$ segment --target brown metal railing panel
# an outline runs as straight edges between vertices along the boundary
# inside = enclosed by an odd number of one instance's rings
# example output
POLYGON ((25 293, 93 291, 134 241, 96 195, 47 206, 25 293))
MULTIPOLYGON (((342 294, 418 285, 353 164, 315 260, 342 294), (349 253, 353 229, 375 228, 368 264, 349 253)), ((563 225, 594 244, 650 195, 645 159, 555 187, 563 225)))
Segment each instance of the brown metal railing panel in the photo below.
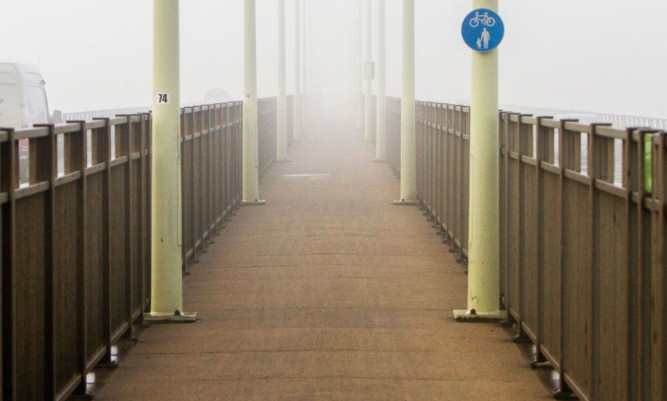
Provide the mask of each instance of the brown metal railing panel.
MULTIPOLYGON (((582 399, 599 400, 663 400, 666 392, 665 311, 666 305, 665 218, 667 178, 665 163, 665 133, 644 129, 619 130, 600 124, 586 125, 575 122, 503 112, 500 116, 500 245, 501 291, 503 303, 518 326, 537 345, 538 361, 549 361, 560 374, 562 391, 572 391, 582 399), (648 154, 652 161, 644 163, 648 154)), ((469 109, 460 106, 431 104, 417 101, 417 178, 418 198, 439 221, 454 244, 453 249, 466 255, 467 234, 469 109)), ((390 166, 398 168, 392 157, 400 152, 400 100, 388 99, 388 137, 390 166)))
POLYGON ((445 190, 445 180, 444 159, 442 151, 444 144, 444 136, 442 132, 442 105, 438 103, 437 107, 435 119, 436 130, 435 135, 436 135, 435 156, 436 163, 435 167, 436 179, 435 177, 436 186, 435 190, 436 194, 435 200, 436 202, 435 207, 436 223, 442 229, 443 213, 443 194, 445 190))
MULTIPOLYGON (((74 392, 85 390, 85 376, 99 362, 111 363, 111 346, 122 336, 132 336, 132 323, 140 319, 150 305, 150 170, 151 124, 150 113, 22 130, 0 130, 0 206, 2 210, 2 279, 0 288, 3 321, 0 380, 3 399, 12 400, 64 399, 74 392), (19 188, 18 140, 29 141, 29 186, 19 188), (57 154, 63 154, 63 171, 58 175, 57 154)), ((192 256, 195 245, 202 247, 230 208, 240 200, 241 186, 241 102, 182 110, 182 163, 184 256, 192 256)), ((263 100, 262 145, 262 166, 265 170, 275 158, 275 100, 263 100)))
POLYGON ((469 197, 470 167, 470 118, 469 109, 461 107, 458 111, 460 113, 461 151, 461 159, 462 181, 460 192, 461 199, 460 204, 461 228, 461 253, 467 257, 467 249, 469 230, 468 226, 469 210, 469 197))
POLYGON ((562 312, 562 366, 564 377, 570 386, 586 394, 590 394, 591 384, 592 322, 592 272, 592 231, 593 219, 587 206, 591 203, 589 185, 572 178, 577 176, 573 174, 569 178, 566 174, 562 188, 563 228, 562 283, 563 287, 562 312))
POLYGON ((55 238, 53 274, 54 278, 54 321, 55 385, 55 389, 65 389, 77 384, 82 380, 77 353, 69 350, 78 349, 79 341, 78 328, 84 326, 78 310, 79 298, 84 294, 73 289, 79 288, 79 248, 81 241, 79 230, 82 220, 78 209, 84 207, 79 201, 80 184, 76 181, 56 188, 54 216, 55 220, 54 231, 55 238))
MULTIPOLYGON (((4 386, 6 391, 11 390, 14 394, 15 399, 43 399, 47 391, 47 359, 45 353, 46 348, 44 335, 46 328, 46 255, 45 239, 46 235, 46 193, 42 193, 16 201, 16 268, 10 283, 15 304, 12 305, 11 318, 15 326, 15 337, 10 349, 4 348, 4 355, 9 351, 14 353, 14 382, 4 386)), ((4 372, 5 375, 13 372, 4 372)))
POLYGON ((499 125, 499 144, 500 148, 499 167, 499 188, 500 192, 499 201, 499 261, 501 306, 506 307, 508 302, 508 260, 508 231, 507 209, 510 201, 507 189, 507 168, 508 162, 507 139, 507 128, 509 121, 509 115, 501 111, 499 125))
POLYGON ((539 232, 542 252, 540 256, 541 275, 539 284, 541 290, 538 295, 541 307, 540 320, 541 327, 540 346, 540 351, 552 364, 557 369, 559 365, 561 357, 561 257, 560 246, 561 238, 560 233, 562 221, 559 207, 555 206, 560 204, 560 177, 556 172, 542 170, 542 190, 540 197, 541 222, 539 232))
POLYGON ((199 200, 200 208, 199 212, 200 226, 199 236, 201 239, 201 250, 205 251, 205 241, 209 239, 210 224, 209 213, 209 172, 210 152, 209 140, 210 136, 209 132, 210 126, 209 113, 208 106, 202 106, 199 118, 201 122, 198 153, 200 157, 200 162, 198 168, 200 174, 199 181, 200 189, 199 200))
POLYGON ((88 176, 87 180, 86 203, 86 234, 87 241, 86 264, 86 305, 87 339, 86 359, 87 365, 94 364, 101 358, 100 354, 106 352, 106 344, 104 329, 105 304, 104 300, 105 292, 104 268, 107 253, 105 243, 105 220, 104 215, 105 210, 104 171, 88 176))
POLYGON ((656 141, 656 146, 653 153, 656 157, 654 168, 655 173, 653 182, 654 188, 654 198, 657 202, 657 212, 653 215, 658 220, 655 225, 656 229, 654 249, 656 250, 652 266, 652 278, 651 276, 653 306, 651 310, 651 336, 653 340, 651 344, 651 377, 649 381, 652 385, 650 393, 651 398, 656 400, 665 399, 667 395, 667 321, 665 317, 667 313, 667 260, 664 255, 667 248, 667 232, 665 210, 667 206, 667 145, 666 134, 662 133, 656 141))
MULTIPOLYGON (((194 150, 193 131, 194 118, 191 108, 185 108, 181 114, 181 122, 182 126, 181 135, 182 140, 181 147, 181 165, 182 205, 193 205, 194 201, 194 159, 193 154, 194 150)), ((194 248, 194 217, 195 209, 191 207, 189 208, 183 208, 182 237, 182 246, 183 260, 185 261, 192 255, 191 253, 194 248)))
POLYGON ((507 219, 508 224, 507 235, 507 243, 509 247, 507 251, 508 262, 507 283, 507 294, 506 305, 508 313, 518 322, 522 322, 522 314, 521 307, 523 303, 521 299, 521 284, 522 260, 520 246, 523 242, 522 238, 524 234, 521 230, 521 206, 520 202, 523 184, 520 178, 520 162, 517 144, 519 133, 519 121, 520 115, 511 114, 507 125, 508 151, 506 186, 508 196, 507 219))
POLYGON ((438 156, 438 149, 439 145, 438 140, 437 113, 437 104, 433 103, 431 107, 430 115, 431 125, 430 129, 432 146, 430 150, 431 161, 430 166, 432 170, 431 177, 432 184, 431 191, 431 216, 437 223, 439 204, 439 196, 438 198, 440 183, 439 179, 438 156))
POLYGON ((202 171, 201 167, 202 163, 202 134, 201 127, 202 123, 201 118, 201 107, 195 107, 193 110, 193 116, 194 126, 192 134, 191 160, 193 172, 192 200, 191 208, 193 209, 192 213, 193 217, 192 225, 193 245, 193 251, 196 260, 196 252, 202 244, 201 240, 203 231, 202 212, 202 171))
POLYGON ((455 121, 455 115, 453 109, 448 106, 447 114, 448 116, 448 123, 446 135, 447 149, 446 153, 448 181, 447 200, 447 211, 445 215, 445 225, 447 232, 447 236, 454 241, 454 227, 456 208, 455 195, 459 188, 457 188, 456 159, 456 148, 455 150, 456 139, 454 127, 455 121))
POLYGON ((233 176, 233 168, 231 155, 233 151, 232 144, 232 125, 233 117, 230 105, 228 104, 226 108, 225 132, 223 145, 224 159, 224 168, 227 173, 225 174, 224 193, 224 205, 225 211, 229 210, 233 202, 232 190, 233 176))
POLYGON ((131 320, 134 321, 143 311, 143 272, 145 268, 142 252, 142 241, 140 240, 144 235, 142 223, 142 199, 143 195, 141 191, 141 161, 139 158, 139 152, 133 154, 138 158, 132 161, 132 175, 130 178, 131 196, 130 203, 131 221, 130 228, 131 232, 130 257, 132 261, 131 268, 132 281, 131 286, 131 320))
POLYGON ((125 202, 126 195, 125 174, 126 165, 124 163, 112 167, 110 175, 109 214, 109 231, 109 262, 110 280, 111 332, 112 342, 118 339, 128 327, 127 316, 127 305, 126 290, 129 280, 126 273, 126 232, 125 227, 126 223, 125 202))
POLYGON ((520 323, 521 330, 535 343, 538 339, 538 302, 533 302, 538 299, 539 269, 540 269, 538 255, 539 248, 538 237, 539 224, 538 203, 539 183, 536 177, 538 167, 533 154, 534 125, 520 121, 519 126, 520 143, 518 164, 521 186, 518 199, 520 203, 518 207, 520 240, 519 247, 519 269, 520 293, 519 297, 521 318, 520 323))
POLYGON ((598 191, 596 208, 595 249, 607 251, 597 252, 596 277, 599 282, 596 291, 599 297, 597 308, 599 309, 598 322, 595 341, 597 344, 595 352, 598 376, 595 382, 598 383, 599 399, 608 400, 630 400, 627 378, 630 367, 628 363, 629 325, 629 317, 627 313, 630 292, 628 280, 619 279, 628 275, 627 267, 629 256, 627 229, 629 218, 624 198, 598 191))

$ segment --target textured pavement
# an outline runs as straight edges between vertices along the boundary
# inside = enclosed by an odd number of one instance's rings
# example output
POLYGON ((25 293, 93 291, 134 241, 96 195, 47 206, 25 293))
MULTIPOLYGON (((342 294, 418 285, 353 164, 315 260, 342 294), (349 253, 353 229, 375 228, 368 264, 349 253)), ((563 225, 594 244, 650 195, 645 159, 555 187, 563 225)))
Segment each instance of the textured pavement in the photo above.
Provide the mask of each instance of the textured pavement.
POLYGON ((98 392, 96 400, 474 400, 550 400, 549 388, 543 384, 545 374, 530 370, 525 349, 511 342, 509 332, 495 324, 455 323, 451 311, 465 307, 467 277, 416 206, 392 206, 391 201, 399 196, 398 181, 387 164, 373 162, 374 146, 341 129, 321 129, 322 136, 294 143, 289 151, 292 162, 272 165, 259 190, 267 206, 242 208, 193 267, 184 284, 184 310, 199 312, 197 323, 154 325, 144 331, 137 343, 98 392))

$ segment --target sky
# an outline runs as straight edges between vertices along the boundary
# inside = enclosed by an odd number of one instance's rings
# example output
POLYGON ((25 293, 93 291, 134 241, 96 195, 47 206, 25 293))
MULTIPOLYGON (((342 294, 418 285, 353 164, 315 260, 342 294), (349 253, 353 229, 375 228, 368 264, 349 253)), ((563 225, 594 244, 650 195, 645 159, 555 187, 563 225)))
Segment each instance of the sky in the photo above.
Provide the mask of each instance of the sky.
MULTIPOLYGON (((667 118, 667 23, 667 3, 663 0, 522 0, 500 1, 499 12, 507 29, 500 50, 500 104, 667 118)), ((46 82, 50 107, 67 112, 151 105, 152 97, 152 0, 85 1, 81 0, 0 0, 0 60, 38 64, 46 82)), ((203 103, 208 90, 227 90, 233 99, 240 99, 243 93, 242 38, 243 0, 182 0, 180 5, 181 63, 181 98, 183 103, 203 103)), ((416 93, 417 99, 466 104, 470 96, 470 69, 471 51, 461 39, 461 22, 472 7, 472 0, 416 0, 416 93)), ((310 25, 311 85, 314 100, 349 105, 357 87, 356 63, 359 45, 359 0, 311 0, 310 25)), ((257 0, 258 93, 260 97, 273 96, 277 93, 277 0, 257 0)), ((387 0, 387 94, 400 97, 401 75, 401 0, 387 0)), ((293 89, 294 0, 287 0, 287 21, 288 93, 293 89)), ((377 39, 375 23, 377 0, 373 0, 373 46, 377 39)))

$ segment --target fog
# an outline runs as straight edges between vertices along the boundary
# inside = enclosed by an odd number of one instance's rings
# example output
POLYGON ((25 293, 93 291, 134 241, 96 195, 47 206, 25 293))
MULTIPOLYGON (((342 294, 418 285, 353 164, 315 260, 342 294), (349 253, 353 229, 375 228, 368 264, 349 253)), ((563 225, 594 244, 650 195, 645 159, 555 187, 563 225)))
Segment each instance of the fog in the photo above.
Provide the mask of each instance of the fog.
MULTIPOLYGON (((500 103, 505 104, 658 117, 667 117, 666 27, 667 3, 661 0, 560 0, 501 1, 499 14, 504 18, 506 33, 500 48, 500 103)), ((0 60, 38 64, 47 83, 50 108, 67 112, 151 105, 152 97, 152 0, 118 0, 111 2, 72 0, 0 0, 0 60)), ((185 0, 181 2, 181 99, 185 104, 203 103, 209 90, 227 91, 232 99, 242 98, 243 0, 185 0)), ((467 103, 470 95, 470 50, 462 41, 460 31, 462 18, 472 9, 472 0, 416 0, 416 95, 421 100, 467 103)), ((358 22, 359 5, 357 0, 311 0, 309 39, 310 61, 308 84, 311 103, 324 108, 331 107, 349 117, 353 114, 354 96, 357 90, 358 22)), ((257 0, 258 93, 260 97, 275 96, 277 88, 276 0, 257 0)), ((401 0, 387 0, 387 94, 399 97, 401 82, 401 0)), ((288 93, 293 89, 294 0, 287 0, 287 27, 288 93)), ((375 24, 376 1, 373 0, 373 19, 375 24)), ((374 28, 373 43, 375 48, 377 35, 374 28)))

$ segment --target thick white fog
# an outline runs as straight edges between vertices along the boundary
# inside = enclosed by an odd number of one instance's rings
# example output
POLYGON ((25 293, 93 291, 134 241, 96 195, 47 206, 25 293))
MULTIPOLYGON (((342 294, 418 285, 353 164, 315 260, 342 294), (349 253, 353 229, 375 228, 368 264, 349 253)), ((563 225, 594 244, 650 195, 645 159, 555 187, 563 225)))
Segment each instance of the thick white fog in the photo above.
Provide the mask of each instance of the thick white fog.
MULTIPOLYGON (((500 49, 500 103, 507 104, 660 117, 667 118, 667 76, 664 72, 667 56, 665 51, 667 3, 661 0, 560 0, 501 1, 499 13, 505 21, 506 34, 500 49)), ((38 64, 45 79, 51 108, 67 112, 150 105, 152 86, 152 0, 87 1, 81 0, 0 0, 0 60, 38 64)), ((232 99, 240 99, 242 91, 243 0, 181 0, 181 98, 184 103, 201 103, 228 93, 232 99)), ((342 114, 351 115, 357 84, 359 0, 311 0, 309 16, 310 60, 308 87, 312 93, 311 102, 321 108, 334 107, 342 114)), ((416 0, 417 99, 466 103, 470 89, 470 51, 460 38, 461 20, 472 9, 472 0, 416 0)), ((258 84, 260 96, 272 96, 276 94, 277 28, 277 0, 257 0, 258 52, 258 84)), ((387 0, 387 94, 400 96, 401 20, 401 0, 387 0)), ((294 17, 294 0, 287 0, 288 92, 293 89, 294 17)), ((374 15, 377 8, 376 0, 372 0, 374 15)), ((373 47, 377 38, 374 25, 373 47)))

